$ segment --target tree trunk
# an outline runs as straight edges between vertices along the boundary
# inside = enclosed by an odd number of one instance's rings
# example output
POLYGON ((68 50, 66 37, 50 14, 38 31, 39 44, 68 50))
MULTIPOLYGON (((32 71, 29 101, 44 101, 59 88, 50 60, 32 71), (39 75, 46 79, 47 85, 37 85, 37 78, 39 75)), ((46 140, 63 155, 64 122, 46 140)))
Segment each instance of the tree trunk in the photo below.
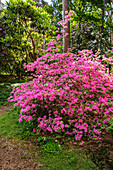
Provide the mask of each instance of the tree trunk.
MULTIPOLYGON (((111 43, 113 46, 113 33, 111 29, 111 43)), ((111 10, 111 23, 113 23, 113 10, 111 10)), ((111 2, 111 6, 113 6, 113 0, 111 2)))
MULTIPOLYGON (((113 23, 113 12, 112 8, 113 4, 113 0, 110 0, 110 9, 112 10, 107 10, 108 16, 110 20, 111 23, 113 23)), ((110 30, 110 42, 113 46, 113 35, 112 31, 113 29, 111 27, 110 30)))
MULTIPOLYGON (((65 26, 67 26, 67 28, 64 28, 65 32, 63 36, 63 42, 64 52, 67 52, 68 50, 69 47, 70 49, 70 22, 68 21, 65 26), (65 34, 68 33, 68 34, 66 37, 65 34)), ((65 20, 65 14, 66 16, 65 12, 68 11, 69 13, 69 1, 67 0, 62 0, 63 4, 63 20, 65 20)))
POLYGON ((102 24, 101 29, 101 33, 103 33, 104 25, 104 21, 105 9, 105 0, 103 0, 103 4, 102 17, 102 24))
POLYGON ((2 5, 1 0, 0 1, 0 11, 2 9, 2 5))

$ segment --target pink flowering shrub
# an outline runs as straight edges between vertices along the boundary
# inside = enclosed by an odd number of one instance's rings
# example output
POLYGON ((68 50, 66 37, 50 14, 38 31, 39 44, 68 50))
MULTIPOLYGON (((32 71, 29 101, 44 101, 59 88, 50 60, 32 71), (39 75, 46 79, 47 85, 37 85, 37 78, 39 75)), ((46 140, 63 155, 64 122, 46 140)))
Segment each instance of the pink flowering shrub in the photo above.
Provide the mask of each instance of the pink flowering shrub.
POLYGON ((110 116, 113 112, 113 76, 105 72, 105 67, 95 59, 97 57, 91 51, 83 50, 84 51, 79 51, 79 55, 71 53, 57 53, 53 55, 50 53, 45 54, 45 55, 38 59, 33 63, 26 65, 27 70, 32 72, 35 71, 35 73, 30 73, 35 77, 33 80, 20 85, 12 91, 13 96, 10 97, 9 101, 14 101, 16 105, 20 105, 21 109, 19 121, 20 122, 24 120, 34 122, 34 127, 33 131, 39 133, 43 134, 50 133, 57 134, 59 133, 63 136, 74 136, 75 141, 79 141, 83 142, 86 138, 101 139, 101 135, 105 133, 104 130, 108 124, 108 120, 110 119, 110 116))

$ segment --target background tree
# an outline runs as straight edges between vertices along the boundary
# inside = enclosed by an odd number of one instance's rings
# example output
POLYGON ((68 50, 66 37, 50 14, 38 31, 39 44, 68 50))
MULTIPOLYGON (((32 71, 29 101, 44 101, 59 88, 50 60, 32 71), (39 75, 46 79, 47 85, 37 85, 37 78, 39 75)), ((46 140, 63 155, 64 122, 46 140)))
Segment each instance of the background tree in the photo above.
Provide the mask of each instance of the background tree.
POLYGON ((105 0, 103 0, 103 4, 102 15, 102 22, 101 31, 103 34, 104 25, 104 21, 105 9, 105 0))
POLYGON ((25 62, 27 63, 36 60, 36 58, 41 56, 43 50, 44 44, 48 42, 50 40, 47 38, 51 38, 51 34, 53 30, 54 33, 54 26, 52 26, 50 16, 45 10, 40 7, 35 7, 35 2, 31 1, 33 0, 28 0, 25 2, 21 0, 16 1, 10 0, 7 4, 7 8, 3 10, 1 14, 0 21, 0 39, 1 47, 0 45, 1 51, 1 60, 3 61, 1 64, 1 69, 5 62, 9 63, 4 65, 6 65, 7 72, 8 71, 12 72, 10 73, 15 73, 19 76, 22 71, 21 70, 23 63, 25 62), (3 54, 3 51, 8 54, 3 54))
MULTIPOLYGON (((94 1, 88 0, 89 1, 83 0, 69 0, 69 5, 70 11, 73 11, 73 28, 77 26, 75 25, 78 24, 76 34, 74 35, 75 34, 71 35, 73 36, 71 40, 71 47, 77 51, 78 49, 81 50, 86 47, 90 48, 90 49, 94 50, 94 52, 98 50, 98 48, 103 52, 101 53, 105 53, 106 50, 111 49, 110 38, 110 29, 112 33, 113 28, 113 24, 109 18, 108 14, 109 13, 105 12, 104 19, 104 27, 103 34, 101 34, 102 26, 102 16, 103 4, 103 0, 92 0, 94 1), (90 28, 89 32, 88 30, 88 35, 83 33, 83 31, 85 28, 85 26, 83 30, 83 25, 85 25, 86 27, 86 23, 88 28, 89 26, 90 28), (84 43, 86 37, 87 41, 86 46, 84 43), (88 47, 87 45, 88 43, 89 45, 88 47), (76 38, 73 37, 75 36, 76 38), (95 33, 95 37, 94 35, 95 33), (95 49, 94 47, 95 45, 95 49), (77 50, 76 48, 77 46, 77 50)), ((55 12, 58 17, 61 13, 61 11, 59 11, 59 1, 61 4, 61 0, 55 0, 55 1, 52 5, 54 9, 55 6, 55 12)), ((110 15, 112 10, 110 6, 111 5, 112 7, 110 0, 106 0, 105 3, 105 11, 109 11, 110 15)), ((71 31, 72 33, 75 32, 72 28, 71 31)))
POLYGON ((63 8, 62 10, 62 0, 51 0, 52 4, 51 7, 52 5, 53 10, 53 14, 56 18, 55 23, 56 26, 57 24, 57 23, 63 19, 62 12, 63 8))
MULTIPOLYGON (((67 33, 67 36, 64 35, 63 38, 63 40, 64 52, 67 52, 70 47, 70 22, 68 22, 70 21, 66 22, 64 29, 66 35, 67 33)), ((66 12, 69 13, 69 2, 70 1, 66 0, 61 1, 63 2, 63 19, 65 22, 66 18, 65 20, 66 12)))

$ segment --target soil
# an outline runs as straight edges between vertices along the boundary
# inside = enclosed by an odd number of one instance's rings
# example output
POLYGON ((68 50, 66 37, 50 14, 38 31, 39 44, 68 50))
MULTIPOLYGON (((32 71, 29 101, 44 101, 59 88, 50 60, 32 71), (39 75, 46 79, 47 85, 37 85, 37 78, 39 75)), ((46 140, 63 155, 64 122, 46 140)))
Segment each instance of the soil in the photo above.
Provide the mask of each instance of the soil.
POLYGON ((12 143, 13 142, 9 142, 8 139, 4 140, 5 139, 0 138, 0 170, 39 170, 40 168, 40 164, 37 164, 39 163, 33 161, 31 156, 30 153, 28 155, 28 150, 12 143))
POLYGON ((4 114, 5 113, 10 109, 12 109, 12 105, 8 105, 10 106, 0 106, 0 114, 4 114))
POLYGON ((95 164, 99 167, 102 167, 99 169, 105 169, 107 168, 109 170, 113 170, 113 136, 111 134, 107 133, 102 139, 102 140, 98 142, 99 141, 95 142, 95 141, 90 142, 90 144, 86 146, 86 154, 87 152, 89 156, 95 164))

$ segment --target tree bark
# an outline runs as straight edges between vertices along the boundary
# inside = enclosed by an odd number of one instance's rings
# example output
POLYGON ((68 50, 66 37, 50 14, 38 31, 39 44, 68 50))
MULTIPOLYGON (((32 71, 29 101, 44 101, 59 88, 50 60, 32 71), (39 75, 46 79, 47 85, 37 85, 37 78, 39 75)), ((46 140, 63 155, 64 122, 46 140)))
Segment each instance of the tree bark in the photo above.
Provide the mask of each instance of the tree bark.
POLYGON ((104 25, 104 21, 105 9, 105 0, 103 0, 103 4, 102 17, 102 24, 101 29, 101 33, 103 33, 104 25))
MULTIPOLYGON (((113 34, 111 29, 111 43, 113 46, 113 34)), ((113 22, 113 10, 111 10, 111 22, 113 22)), ((111 8, 113 5, 113 0, 111 0, 111 8)))
POLYGON ((2 5, 1 0, 0 1, 0 11, 2 9, 2 5))
MULTIPOLYGON (((70 47, 70 22, 68 21, 65 26, 67 26, 67 28, 64 28, 65 33, 63 35, 63 42, 64 52, 67 52, 70 47), (68 34, 66 37, 65 34, 68 33, 68 34)), ((63 4, 63 19, 65 22, 65 14, 66 16, 65 12, 68 11, 69 13, 69 1, 67 0, 62 0, 63 4)))

